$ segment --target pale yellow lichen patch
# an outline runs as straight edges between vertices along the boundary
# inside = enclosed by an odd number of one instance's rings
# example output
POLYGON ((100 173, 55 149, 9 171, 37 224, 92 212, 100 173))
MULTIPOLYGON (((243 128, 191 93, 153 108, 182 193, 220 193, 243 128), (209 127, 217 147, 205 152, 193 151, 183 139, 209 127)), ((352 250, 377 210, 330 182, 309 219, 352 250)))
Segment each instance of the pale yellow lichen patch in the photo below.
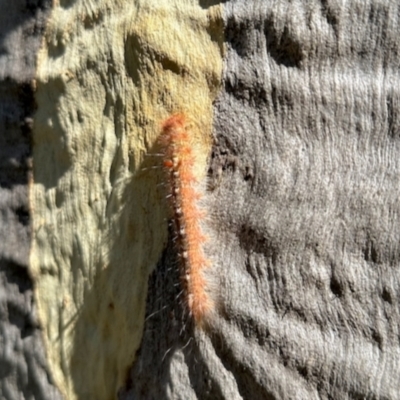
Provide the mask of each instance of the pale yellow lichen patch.
POLYGON ((38 109, 35 119, 34 144, 34 171, 31 192, 33 239, 31 258, 32 274, 35 280, 36 299, 50 366, 55 382, 67 399, 112 399, 124 381, 128 367, 132 364, 142 333, 148 275, 157 263, 166 240, 165 202, 157 188, 157 175, 145 168, 155 162, 145 155, 151 154, 163 120, 172 113, 184 112, 192 122, 196 140, 200 144, 198 176, 204 175, 211 144, 212 104, 219 88, 222 66, 222 29, 219 6, 203 8, 193 1, 184 0, 120 1, 111 0, 73 1, 64 0, 54 4, 38 63, 37 90, 36 97, 38 109))

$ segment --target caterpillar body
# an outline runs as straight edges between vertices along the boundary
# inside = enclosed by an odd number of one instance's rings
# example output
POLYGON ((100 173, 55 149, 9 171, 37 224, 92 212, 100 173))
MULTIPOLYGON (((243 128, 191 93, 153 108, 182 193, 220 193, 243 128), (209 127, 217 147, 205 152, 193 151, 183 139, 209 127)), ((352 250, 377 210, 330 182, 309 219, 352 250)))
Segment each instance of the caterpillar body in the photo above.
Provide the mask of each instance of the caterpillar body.
POLYGON ((173 219, 176 236, 176 245, 179 257, 179 272, 185 305, 196 326, 203 326, 213 307, 213 303, 206 290, 206 280, 203 274, 204 270, 211 265, 204 253, 203 246, 207 239, 202 230, 201 224, 205 216, 205 211, 200 207, 201 193, 198 182, 194 173, 194 167, 196 162, 195 153, 185 117, 181 114, 175 114, 167 119, 163 124, 160 139, 160 143, 163 149, 163 163, 168 179, 170 209, 173 219))

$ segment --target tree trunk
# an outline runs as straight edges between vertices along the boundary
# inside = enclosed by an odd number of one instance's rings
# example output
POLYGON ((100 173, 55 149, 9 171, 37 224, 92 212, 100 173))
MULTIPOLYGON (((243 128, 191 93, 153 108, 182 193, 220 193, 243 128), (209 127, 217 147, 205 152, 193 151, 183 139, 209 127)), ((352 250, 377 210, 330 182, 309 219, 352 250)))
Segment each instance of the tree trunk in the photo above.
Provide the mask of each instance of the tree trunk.
POLYGON ((56 2, 18 3, 0 1, 0 99, 0 331, 0 397, 7 399, 230 399, 400 399, 400 204, 400 77, 400 7, 396 1, 235 1, 137 0, 130 2, 63 0, 56 2))
POLYGON ((32 160, 32 130, 35 107, 33 80, 35 76, 36 60, 49 7, 49 1, 39 1, 34 4, 29 4, 22 1, 9 1, 1 0, 0 5, 0 193, 0 398, 5 400, 28 399, 53 400, 61 398, 53 382, 50 369, 46 359, 41 332, 33 299, 33 284, 29 271, 29 252, 32 239, 31 230, 32 215, 29 208, 28 189, 32 160))

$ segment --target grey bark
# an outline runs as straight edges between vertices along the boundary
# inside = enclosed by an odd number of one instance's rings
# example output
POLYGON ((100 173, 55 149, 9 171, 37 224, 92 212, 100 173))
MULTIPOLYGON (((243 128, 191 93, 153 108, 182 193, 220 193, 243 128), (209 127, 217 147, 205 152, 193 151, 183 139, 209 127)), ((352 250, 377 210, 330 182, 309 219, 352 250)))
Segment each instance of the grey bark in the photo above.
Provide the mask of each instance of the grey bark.
POLYGON ((219 300, 219 312, 210 329, 204 332, 193 328, 180 308, 176 263, 172 241, 150 281, 146 327, 141 347, 125 388, 119 395, 123 399, 400 399, 400 203, 400 84, 399 70, 400 58, 399 2, 368 0, 346 2, 333 0, 295 1, 236 0, 224 4, 227 49, 223 88, 215 107, 215 143, 210 163, 208 203, 211 244, 207 250, 213 260, 212 275, 217 284, 210 289, 219 300))
POLYGON ((35 109, 34 94, 31 82, 35 74, 36 58, 50 1, 12 1, 0 0, 0 398, 6 400, 52 400, 61 398, 52 383, 45 358, 42 339, 35 312, 32 281, 28 273, 30 238, 30 216, 28 202, 28 179, 31 166, 31 140, 32 118, 35 109))

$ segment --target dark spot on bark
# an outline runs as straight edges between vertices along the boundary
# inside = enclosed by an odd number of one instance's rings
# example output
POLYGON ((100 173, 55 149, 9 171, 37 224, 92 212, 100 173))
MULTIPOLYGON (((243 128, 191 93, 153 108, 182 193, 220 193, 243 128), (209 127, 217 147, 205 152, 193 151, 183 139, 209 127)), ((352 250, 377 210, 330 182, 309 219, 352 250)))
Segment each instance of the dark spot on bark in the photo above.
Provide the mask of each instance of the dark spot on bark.
POLYGON ((298 365, 297 368, 298 373, 305 379, 308 380, 309 375, 307 367, 303 365, 298 365))
POLYGON ((60 6, 63 8, 67 9, 73 6, 76 1, 77 0, 60 0, 60 6))
POLYGON ((371 337, 376 344, 377 344, 380 349, 381 350, 382 350, 383 340, 382 336, 379 332, 374 329, 371 328, 371 337))
POLYGON ((226 3, 229 0, 199 0, 199 4, 202 8, 206 9, 215 5, 226 3))
POLYGON ((28 310, 21 305, 15 303, 11 301, 8 301, 7 306, 8 315, 8 319, 10 323, 17 327, 20 332, 22 339, 33 334, 34 330, 38 328, 33 319, 32 315, 29 310, 28 310))
POLYGON ((23 206, 19 206, 15 211, 16 216, 17 215, 19 221, 22 225, 27 226, 29 225, 30 216, 27 207, 23 206))
POLYGON ((367 262, 379 263, 380 259, 379 254, 374 241, 370 238, 368 238, 363 248, 363 252, 364 258, 367 262))
POLYGON ((389 94, 391 95, 387 95, 386 100, 387 116, 388 130, 388 134, 389 138, 394 139, 398 139, 400 136, 400 118, 398 108, 395 104, 398 102, 394 100, 393 95, 393 94, 389 94))
POLYGON ((330 284, 330 288, 333 294, 337 297, 341 297, 343 294, 343 287, 340 281, 334 276, 332 276, 331 279, 330 284))
POLYGON ((246 165, 244 175, 244 180, 246 181, 250 181, 254 180, 254 173, 252 167, 246 165))
POLYGON ((2 258, 0 265, 0 275, 1 273, 5 274, 6 280, 8 284, 13 284, 17 285, 20 293, 23 293, 29 290, 33 289, 32 281, 31 280, 28 271, 26 267, 15 262, 16 261, 7 260, 6 258, 2 258))
POLYGON ((252 28, 251 21, 245 19, 239 22, 233 17, 228 19, 225 30, 225 39, 228 45, 241 57, 245 57, 250 50, 251 52, 253 47, 252 45, 251 36, 252 28))
POLYGON ((293 36, 288 26, 285 26, 282 32, 278 32, 275 27, 273 17, 271 17, 266 19, 264 27, 264 33, 266 38, 267 50, 270 55, 278 65, 282 65, 288 67, 294 67, 299 68, 303 59, 303 55, 301 45, 293 36))
POLYGON ((84 22, 84 28, 87 29, 91 29, 95 26, 100 24, 103 20, 103 15, 102 13, 98 13, 96 14, 90 14, 86 15, 83 22, 84 22))
POLYGON ((393 304, 393 300, 392 295, 388 289, 386 288, 384 288, 382 292, 382 299, 386 302, 390 303, 388 304, 393 304))

